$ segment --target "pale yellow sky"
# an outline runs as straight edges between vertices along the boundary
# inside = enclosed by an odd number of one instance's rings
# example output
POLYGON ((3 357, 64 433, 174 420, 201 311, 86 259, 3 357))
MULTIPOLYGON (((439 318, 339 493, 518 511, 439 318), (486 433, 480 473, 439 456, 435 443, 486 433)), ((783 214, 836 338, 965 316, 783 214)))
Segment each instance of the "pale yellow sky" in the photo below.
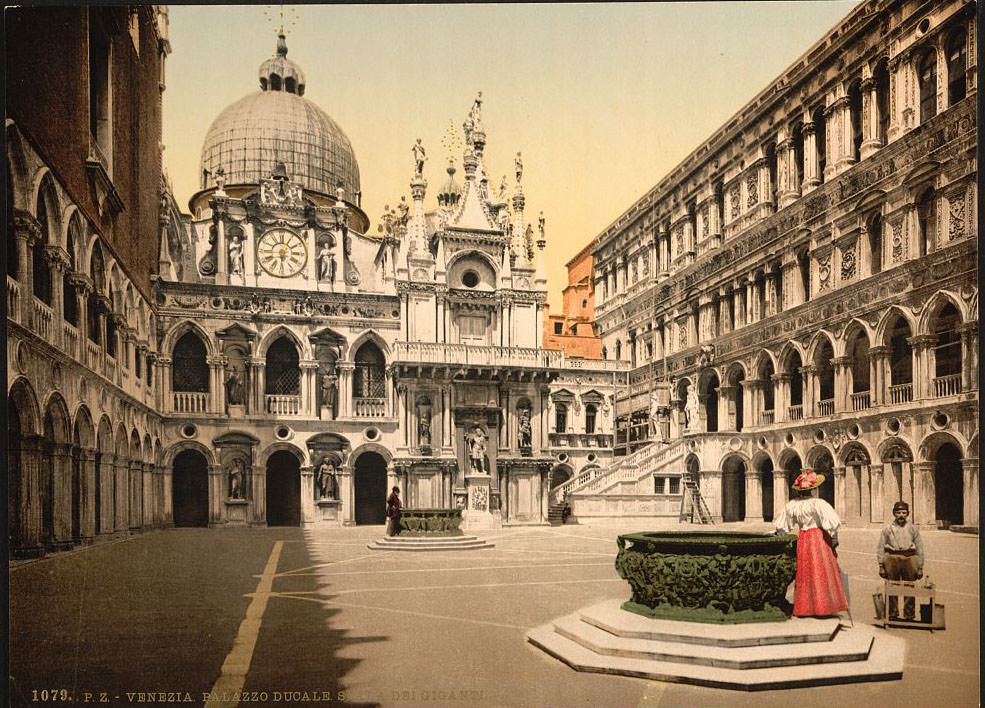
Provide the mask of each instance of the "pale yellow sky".
MULTIPOLYGON (((350 138, 360 167, 364 209, 375 228, 384 206, 408 194, 413 168, 410 148, 419 136, 427 148, 428 207, 434 207, 436 190, 446 176, 440 141, 451 120, 459 130, 476 93, 481 90, 487 139, 486 161, 493 187, 507 173, 512 181, 514 153, 522 151, 528 214, 533 221, 541 210, 547 219, 547 262, 552 311, 560 312, 560 292, 566 282, 565 263, 858 4, 853 0, 802 1, 794 2, 738 2, 518 5, 288 5, 297 19, 288 36, 289 55, 307 73, 307 96, 336 120, 350 138)), ((262 6, 172 6, 164 111, 165 164, 182 207, 197 188, 200 151, 208 126, 225 106, 258 89, 257 68, 275 49, 275 32, 262 6)))

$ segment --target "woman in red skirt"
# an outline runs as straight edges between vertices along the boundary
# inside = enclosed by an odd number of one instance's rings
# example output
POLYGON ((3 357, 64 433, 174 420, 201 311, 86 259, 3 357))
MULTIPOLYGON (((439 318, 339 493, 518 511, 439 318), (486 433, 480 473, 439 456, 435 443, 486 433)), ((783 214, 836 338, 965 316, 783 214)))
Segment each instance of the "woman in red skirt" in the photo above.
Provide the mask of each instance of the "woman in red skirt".
POLYGON ((789 533, 799 528, 793 615, 802 617, 835 615, 848 608, 840 576, 834 549, 838 546, 837 531, 840 525, 840 519, 832 506, 825 501, 812 495, 813 490, 819 487, 825 479, 824 475, 818 475, 812 470, 804 469, 792 486, 798 497, 789 501, 774 523, 778 531, 789 533))

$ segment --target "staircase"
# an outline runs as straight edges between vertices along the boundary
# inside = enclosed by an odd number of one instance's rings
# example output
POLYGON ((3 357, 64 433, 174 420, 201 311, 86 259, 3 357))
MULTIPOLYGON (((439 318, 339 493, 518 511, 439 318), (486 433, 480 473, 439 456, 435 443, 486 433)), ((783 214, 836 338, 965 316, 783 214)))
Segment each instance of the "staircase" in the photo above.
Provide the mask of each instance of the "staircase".
POLYGON ((682 477, 684 487, 679 518, 681 522, 687 521, 691 523, 712 524, 714 520, 701 494, 696 476, 692 473, 686 471, 682 477))
POLYGON ((563 525, 563 511, 567 504, 565 500, 560 502, 551 504, 548 510, 548 521, 551 526, 559 526, 563 525))

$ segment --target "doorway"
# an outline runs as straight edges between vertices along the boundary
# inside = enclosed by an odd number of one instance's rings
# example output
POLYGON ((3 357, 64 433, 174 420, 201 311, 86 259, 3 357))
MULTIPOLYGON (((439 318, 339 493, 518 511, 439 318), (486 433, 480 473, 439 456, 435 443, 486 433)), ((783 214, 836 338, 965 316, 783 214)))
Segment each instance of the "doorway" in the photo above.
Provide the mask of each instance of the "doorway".
POLYGON ((301 526, 301 500, 300 463, 297 457, 290 452, 282 450, 272 454, 268 460, 266 468, 266 509, 268 526, 301 526))
POLYGON ((356 461, 354 476, 354 508, 355 524, 360 525, 381 525, 385 523, 386 498, 388 494, 387 483, 386 462, 380 454, 373 452, 364 452, 356 461))
POLYGON ((208 485, 207 462, 202 454, 193 450, 185 450, 177 455, 173 464, 172 486, 173 498, 173 516, 175 526, 204 527, 208 525, 208 485))

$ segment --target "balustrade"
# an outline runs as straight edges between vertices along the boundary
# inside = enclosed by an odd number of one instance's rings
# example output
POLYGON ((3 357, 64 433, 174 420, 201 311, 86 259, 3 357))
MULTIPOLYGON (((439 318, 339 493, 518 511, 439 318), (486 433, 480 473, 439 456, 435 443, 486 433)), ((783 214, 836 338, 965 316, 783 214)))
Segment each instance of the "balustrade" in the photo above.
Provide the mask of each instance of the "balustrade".
POLYGON ((208 408, 210 393, 186 392, 173 392, 173 407, 175 413, 203 413, 208 412, 208 408))
POLYGON ((817 401, 817 414, 820 416, 826 416, 833 415, 834 411, 834 399, 826 399, 817 401))
POLYGON ((791 421, 799 420, 803 419, 803 405, 792 405, 788 406, 787 413, 788 419, 791 421))
POLYGON ((67 322, 63 322, 63 344, 65 352, 74 359, 79 359, 79 333, 76 327, 67 322))
POLYGON ((117 373, 117 364, 114 358, 107 355, 105 359, 105 376, 111 381, 116 381, 117 373))
POLYGON ((52 332, 53 312, 50 306, 35 298, 34 301, 34 310, 33 327, 36 333, 46 341, 51 342, 52 336, 52 332))
POLYGON ((853 411, 861 411, 870 408, 871 404, 871 398, 869 390, 850 394, 850 398, 853 411))
POLYGON ((396 342, 394 350, 394 360, 427 363, 481 366, 516 366, 536 368, 559 368, 564 360, 563 352, 536 348, 485 346, 459 344, 410 342, 396 342))
POLYGON ((933 379, 935 395, 937 398, 959 394, 961 390, 961 374, 954 374, 946 376, 938 377, 933 379))
POLYGON ((774 423, 775 419, 775 411, 771 409, 767 410, 760 411, 760 423, 764 425, 769 425, 774 423))
POLYGON ((912 383, 906 383, 889 386, 890 400, 892 404, 901 404, 911 402, 913 399, 913 387, 912 383))
POLYGON ((301 405, 301 398, 297 395, 264 395, 265 406, 265 410, 268 414, 279 415, 298 415, 301 405))
POLYGON ((85 365, 91 370, 95 371, 99 363, 101 355, 101 349, 98 344, 87 339, 85 348, 86 354, 85 365))
POLYGON ((354 398, 353 401, 354 416, 362 418, 381 418, 386 417, 386 407, 387 402, 386 398, 354 398))
MULTIPOLYGON (((20 321, 21 315, 20 284, 13 278, 7 274, 7 317, 16 321, 20 321)), ((14 254, 8 254, 8 257, 12 257, 14 254)))

